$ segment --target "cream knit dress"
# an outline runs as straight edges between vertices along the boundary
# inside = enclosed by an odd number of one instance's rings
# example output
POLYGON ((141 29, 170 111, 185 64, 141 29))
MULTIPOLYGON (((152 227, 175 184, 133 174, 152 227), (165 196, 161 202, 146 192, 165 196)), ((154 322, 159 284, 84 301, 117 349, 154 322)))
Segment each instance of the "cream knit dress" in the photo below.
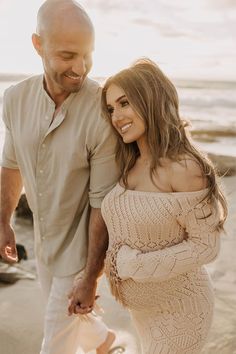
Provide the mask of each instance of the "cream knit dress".
POLYGON ((123 305, 130 309, 131 315, 140 337, 143 354, 199 354, 205 342, 212 320, 214 300, 211 282, 204 265, 214 260, 219 250, 219 232, 215 229, 220 219, 220 212, 217 202, 212 205, 203 200, 208 190, 192 192, 161 193, 157 192, 144 192, 132 190, 126 190, 118 183, 106 196, 102 204, 102 213, 108 229, 109 237, 109 246, 106 259, 105 270, 110 283, 112 292, 123 305))

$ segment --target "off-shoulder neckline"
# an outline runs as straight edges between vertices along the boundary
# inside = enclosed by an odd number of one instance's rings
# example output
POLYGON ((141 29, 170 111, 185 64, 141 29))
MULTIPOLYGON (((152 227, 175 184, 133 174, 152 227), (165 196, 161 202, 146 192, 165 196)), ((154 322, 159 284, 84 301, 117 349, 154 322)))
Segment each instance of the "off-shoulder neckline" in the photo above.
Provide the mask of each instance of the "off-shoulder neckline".
POLYGON ((208 188, 206 188, 196 191, 171 192, 167 192, 151 191, 144 191, 138 190, 124 189, 126 188, 119 183, 121 182, 117 182, 117 185, 118 187, 126 192, 139 194, 158 195, 167 196, 172 195, 172 196, 191 195, 197 195, 205 193, 210 189, 208 188))

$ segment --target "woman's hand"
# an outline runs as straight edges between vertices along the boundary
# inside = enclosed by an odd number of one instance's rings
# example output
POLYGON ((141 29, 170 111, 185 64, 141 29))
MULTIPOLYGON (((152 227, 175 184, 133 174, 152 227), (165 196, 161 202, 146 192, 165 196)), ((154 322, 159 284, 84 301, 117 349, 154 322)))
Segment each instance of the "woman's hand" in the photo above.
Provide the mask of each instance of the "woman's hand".
POLYGON ((125 280, 129 279, 135 270, 137 266, 137 255, 142 252, 127 245, 122 245, 117 253, 116 264, 118 276, 122 279, 120 280, 125 280))

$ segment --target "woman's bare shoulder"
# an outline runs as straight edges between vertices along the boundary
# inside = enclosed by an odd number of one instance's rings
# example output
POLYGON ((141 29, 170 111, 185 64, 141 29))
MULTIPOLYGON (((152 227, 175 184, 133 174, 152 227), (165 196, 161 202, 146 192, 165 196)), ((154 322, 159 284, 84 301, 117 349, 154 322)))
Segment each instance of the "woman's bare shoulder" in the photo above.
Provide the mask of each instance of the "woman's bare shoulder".
POLYGON ((170 163, 169 169, 169 173, 170 183, 173 191, 178 192, 186 192, 197 191, 203 189, 207 187, 207 180, 203 173, 203 172, 198 162, 192 158, 186 157, 178 161, 174 161, 170 163))

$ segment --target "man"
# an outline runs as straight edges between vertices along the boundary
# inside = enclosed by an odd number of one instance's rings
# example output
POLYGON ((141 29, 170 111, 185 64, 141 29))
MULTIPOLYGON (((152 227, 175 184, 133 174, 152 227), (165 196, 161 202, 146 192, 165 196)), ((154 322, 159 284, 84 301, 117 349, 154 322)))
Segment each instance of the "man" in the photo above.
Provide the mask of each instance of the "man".
POLYGON ((107 354, 115 335, 96 317, 88 313, 92 311, 95 298, 98 275, 102 270, 107 244, 107 232, 100 213, 101 200, 112 187, 117 178, 114 157, 114 139, 107 122, 100 117, 100 89, 97 83, 86 77, 92 65, 92 52, 94 48, 94 31, 92 23, 83 8, 74 1, 68 0, 47 0, 39 9, 37 21, 37 32, 32 37, 33 46, 42 59, 45 75, 34 76, 7 90, 4 97, 3 119, 6 127, 5 141, 2 160, 1 183, 0 232, 0 254, 7 262, 16 262, 17 256, 14 232, 10 225, 10 219, 18 202, 23 184, 34 218, 35 242, 35 251, 40 282, 47 301, 45 320, 44 338, 40 354, 75 354, 79 346, 86 352, 96 348, 98 354, 107 354), (68 313, 88 314, 89 321, 81 320, 81 316, 67 316, 67 296, 73 285, 74 276, 83 269, 83 276, 76 284, 76 293, 79 294, 77 303, 68 313))

